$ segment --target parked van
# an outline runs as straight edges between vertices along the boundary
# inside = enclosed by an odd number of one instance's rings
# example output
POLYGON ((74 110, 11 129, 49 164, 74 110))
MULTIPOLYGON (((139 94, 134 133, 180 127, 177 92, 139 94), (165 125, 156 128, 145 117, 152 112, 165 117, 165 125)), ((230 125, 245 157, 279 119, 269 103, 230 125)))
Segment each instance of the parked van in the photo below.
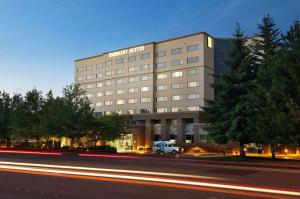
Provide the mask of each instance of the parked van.
POLYGON ((169 141, 155 141, 153 144, 152 150, 158 154, 162 153, 166 153, 179 154, 184 151, 183 150, 183 149, 177 146, 176 144, 169 141))

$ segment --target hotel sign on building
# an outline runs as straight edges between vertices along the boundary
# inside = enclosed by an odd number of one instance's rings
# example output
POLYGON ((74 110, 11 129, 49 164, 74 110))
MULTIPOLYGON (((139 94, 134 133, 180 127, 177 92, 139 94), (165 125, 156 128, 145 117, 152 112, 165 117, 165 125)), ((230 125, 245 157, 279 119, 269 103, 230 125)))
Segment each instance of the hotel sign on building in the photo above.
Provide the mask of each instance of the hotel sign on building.
POLYGON ((137 46, 139 47, 135 47, 127 49, 117 51, 109 53, 109 58, 119 56, 125 55, 133 53, 138 53, 136 52, 144 51, 145 47, 143 46, 137 46))

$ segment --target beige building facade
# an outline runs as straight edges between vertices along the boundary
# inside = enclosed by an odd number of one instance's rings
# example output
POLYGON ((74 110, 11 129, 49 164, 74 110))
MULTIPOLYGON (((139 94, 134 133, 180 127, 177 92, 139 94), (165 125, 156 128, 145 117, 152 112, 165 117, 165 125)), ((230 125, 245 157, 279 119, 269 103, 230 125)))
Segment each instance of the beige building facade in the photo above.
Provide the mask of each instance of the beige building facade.
POLYGON ((130 126, 133 134, 131 144, 128 148, 135 149, 140 146, 147 147, 151 147, 153 141, 158 140, 170 140, 180 145, 197 145, 202 142, 206 142, 207 133, 204 129, 205 125, 202 118, 203 113, 202 109, 206 104, 206 100, 213 100, 214 96, 214 91, 211 85, 214 81, 213 77, 214 71, 214 38, 203 32, 193 34, 157 42, 153 42, 142 44, 105 53, 95 56, 75 60, 75 83, 80 85, 82 89, 86 90, 86 95, 91 101, 97 115, 107 115, 115 113, 126 115, 128 126, 130 126))

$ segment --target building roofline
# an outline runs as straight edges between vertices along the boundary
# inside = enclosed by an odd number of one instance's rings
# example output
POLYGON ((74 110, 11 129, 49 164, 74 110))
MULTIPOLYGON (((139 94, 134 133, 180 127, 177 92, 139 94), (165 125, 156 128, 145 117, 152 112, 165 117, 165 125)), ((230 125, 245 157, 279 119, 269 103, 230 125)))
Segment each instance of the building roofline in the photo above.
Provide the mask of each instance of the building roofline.
POLYGON ((162 43, 170 41, 184 38, 197 35, 202 34, 206 34, 212 37, 211 35, 206 32, 198 32, 194 33, 173 38, 159 41, 157 42, 153 42, 155 41, 139 44, 132 46, 127 47, 114 50, 110 51, 103 52, 102 54, 91 56, 84 58, 75 59, 74 62, 80 61, 92 58, 99 57, 100 57, 106 54, 117 51, 124 50, 130 48, 132 48, 143 45, 155 44, 162 43))

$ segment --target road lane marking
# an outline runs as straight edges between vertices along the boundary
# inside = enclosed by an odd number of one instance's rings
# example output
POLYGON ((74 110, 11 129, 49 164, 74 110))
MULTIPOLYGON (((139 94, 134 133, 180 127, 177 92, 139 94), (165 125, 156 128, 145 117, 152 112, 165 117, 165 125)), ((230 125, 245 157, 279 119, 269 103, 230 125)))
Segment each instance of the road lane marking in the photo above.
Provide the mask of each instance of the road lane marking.
POLYGON ((258 192, 263 193, 276 194, 292 196, 296 196, 300 197, 300 191, 283 190, 272 188, 263 188, 246 186, 238 185, 233 185, 214 183, 200 182, 183 180, 171 179, 160 178, 148 177, 135 176, 125 175, 109 174, 85 172, 73 171, 57 170, 49 169, 31 168, 18 166, 4 165, 0 165, 0 168, 4 169, 8 169, 28 171, 32 171, 44 173, 52 173, 61 174, 87 176, 110 178, 130 180, 146 181, 151 182, 167 183, 174 184, 183 185, 187 185, 203 187, 216 188, 234 190, 243 191, 258 192))

